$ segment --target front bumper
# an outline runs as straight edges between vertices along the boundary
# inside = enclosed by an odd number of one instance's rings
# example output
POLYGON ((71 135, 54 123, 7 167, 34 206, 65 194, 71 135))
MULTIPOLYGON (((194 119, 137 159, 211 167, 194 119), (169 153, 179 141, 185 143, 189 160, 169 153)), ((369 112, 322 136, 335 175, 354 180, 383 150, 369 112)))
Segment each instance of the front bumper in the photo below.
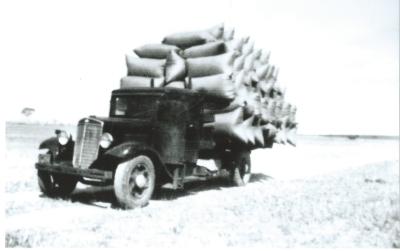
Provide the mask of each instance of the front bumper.
POLYGON ((113 172, 111 171, 106 171, 95 169, 86 169, 74 168, 70 162, 62 162, 58 163, 36 163, 35 165, 36 169, 52 173, 56 173, 72 175, 84 178, 87 178, 96 180, 104 182, 111 181, 113 180, 113 172))

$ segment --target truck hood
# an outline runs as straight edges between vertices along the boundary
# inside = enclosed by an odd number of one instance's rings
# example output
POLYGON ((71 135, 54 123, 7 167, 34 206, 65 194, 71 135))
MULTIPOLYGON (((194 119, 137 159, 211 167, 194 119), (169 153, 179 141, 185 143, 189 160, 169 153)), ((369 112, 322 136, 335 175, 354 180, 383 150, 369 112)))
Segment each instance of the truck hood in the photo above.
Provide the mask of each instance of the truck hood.
POLYGON ((151 121, 149 120, 144 119, 140 119, 113 117, 106 117, 90 116, 90 118, 96 119, 103 122, 105 124, 110 124, 129 125, 147 125, 151 123, 151 121))
POLYGON ((151 135, 153 131, 153 127, 154 123, 150 120, 140 119, 120 118, 112 117, 94 117, 94 116, 90 118, 94 118, 103 122, 103 131, 111 134, 114 139, 114 144, 117 144, 128 141, 147 141, 151 135))

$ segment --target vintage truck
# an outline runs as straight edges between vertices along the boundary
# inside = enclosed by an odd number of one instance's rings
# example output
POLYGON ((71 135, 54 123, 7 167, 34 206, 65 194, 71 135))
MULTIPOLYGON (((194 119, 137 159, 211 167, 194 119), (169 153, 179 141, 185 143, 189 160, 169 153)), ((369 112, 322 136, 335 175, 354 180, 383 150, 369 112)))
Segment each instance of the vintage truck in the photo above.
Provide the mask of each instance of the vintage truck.
MULTIPOLYGON (((231 100, 186 89, 168 88, 133 88, 112 90, 109 117, 90 116, 82 119, 78 122, 75 141, 68 132, 56 130, 56 136, 43 141, 38 148, 43 149, 36 164, 39 187, 44 194, 51 197, 58 196, 64 197, 72 193, 78 182, 91 185, 113 185, 115 195, 122 208, 133 208, 146 205, 155 190, 166 184, 175 189, 183 188, 184 183, 197 178, 203 179, 216 176, 223 172, 228 173, 233 184, 241 186, 249 181, 251 173, 250 153, 252 149, 234 138, 214 134, 212 128, 204 127, 204 123, 210 122, 214 119, 210 112, 227 106, 231 100), (212 171, 197 164, 199 159, 215 161, 217 169, 212 171)), ((270 148, 273 143, 272 139, 265 145, 270 148)))

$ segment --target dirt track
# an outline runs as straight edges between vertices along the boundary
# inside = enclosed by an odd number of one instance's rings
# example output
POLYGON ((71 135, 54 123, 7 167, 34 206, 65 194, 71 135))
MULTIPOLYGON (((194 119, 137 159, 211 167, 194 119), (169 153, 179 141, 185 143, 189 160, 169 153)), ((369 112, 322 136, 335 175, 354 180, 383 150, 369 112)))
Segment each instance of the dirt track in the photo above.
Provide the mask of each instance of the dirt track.
POLYGON ((252 155, 254 176, 247 187, 230 187, 221 179, 191 184, 182 192, 164 190, 144 208, 127 211, 114 208, 115 201, 111 187, 100 189, 80 185, 69 200, 56 200, 43 197, 38 190, 33 165, 36 159, 36 147, 41 140, 52 134, 51 126, 44 127, 18 126, 7 124, 7 165, 5 194, 6 234, 6 246, 45 247, 133 247, 142 246, 165 247, 211 246, 268 247, 399 247, 400 231, 399 200, 399 169, 398 140, 362 140, 332 139, 313 137, 301 138, 297 148, 279 146, 271 150, 257 150, 252 155))

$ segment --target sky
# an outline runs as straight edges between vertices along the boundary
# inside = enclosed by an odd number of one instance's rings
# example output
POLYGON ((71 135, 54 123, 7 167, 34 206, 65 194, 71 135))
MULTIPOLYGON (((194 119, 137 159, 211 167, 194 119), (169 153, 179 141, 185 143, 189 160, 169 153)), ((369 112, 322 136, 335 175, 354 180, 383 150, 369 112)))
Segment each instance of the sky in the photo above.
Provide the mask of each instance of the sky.
POLYGON ((43 121, 56 121, 75 124, 80 118, 90 115, 107 116, 110 92, 118 88, 120 78, 126 75, 125 54, 132 54, 133 49, 144 44, 161 42, 162 38, 170 33, 203 29, 222 23, 236 29, 236 36, 250 36, 257 47, 271 52, 271 62, 280 68, 279 81, 286 89, 286 100, 298 106, 299 133, 310 134, 354 134, 399 135, 399 2, 394 0, 249 0, 191 1, 187 0, 105 1, 27 1, 16 0, 0 2, 0 26, 3 34, 0 44, 2 111, 6 120, 19 120, 23 107, 33 107, 36 111, 31 118, 43 121))

